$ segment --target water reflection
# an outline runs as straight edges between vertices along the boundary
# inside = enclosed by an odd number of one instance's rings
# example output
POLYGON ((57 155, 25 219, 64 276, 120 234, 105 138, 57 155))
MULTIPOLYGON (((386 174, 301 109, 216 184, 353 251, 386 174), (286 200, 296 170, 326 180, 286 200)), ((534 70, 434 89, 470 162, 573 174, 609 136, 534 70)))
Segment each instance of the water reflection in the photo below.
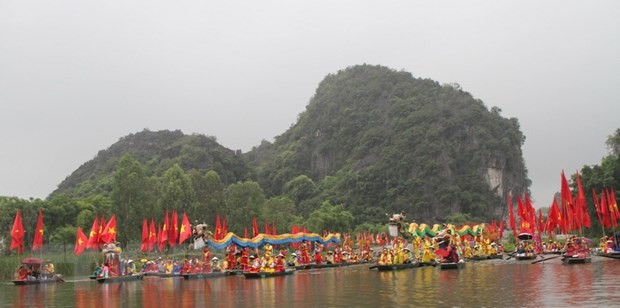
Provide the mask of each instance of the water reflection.
POLYGON ((502 260, 470 263, 462 270, 442 271, 437 268, 429 267, 390 272, 376 272, 365 265, 319 270, 300 271, 291 276, 252 280, 237 276, 188 281, 177 278, 145 278, 143 282, 138 281, 119 284, 101 284, 85 279, 59 284, 32 285, 18 287, 7 284, 0 285, 0 307, 52 307, 57 306, 100 307, 108 308, 141 306, 150 307, 244 306, 373 306, 506 307, 573 307, 616 306, 620 299, 616 290, 620 282, 620 261, 594 258, 592 264, 578 265, 562 265, 559 259, 536 264, 502 260))

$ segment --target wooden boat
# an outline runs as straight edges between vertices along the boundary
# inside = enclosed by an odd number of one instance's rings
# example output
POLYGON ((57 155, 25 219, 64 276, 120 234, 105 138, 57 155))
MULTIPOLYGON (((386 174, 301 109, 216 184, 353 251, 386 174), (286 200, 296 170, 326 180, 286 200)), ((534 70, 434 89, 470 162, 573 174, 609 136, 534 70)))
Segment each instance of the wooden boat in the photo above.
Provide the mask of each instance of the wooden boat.
POLYGON ((562 259, 562 263, 565 264, 581 264, 590 263, 591 261, 591 257, 588 256, 584 257, 577 257, 567 256, 563 256, 562 259))
POLYGON ((379 271, 392 271, 418 267, 422 266, 418 263, 406 263, 404 264, 381 265, 375 265, 368 268, 371 269, 375 268, 379 271))
POLYGON ((170 273, 151 272, 144 272, 141 274, 145 276, 143 277, 150 277, 169 278, 180 278, 183 276, 179 273, 174 273, 176 274, 170 273))
POLYGON ((143 275, 142 274, 139 274, 135 275, 126 275, 122 276, 106 277, 101 277, 95 279, 99 283, 116 283, 132 281, 138 281, 143 279, 143 275))
POLYGON ((529 260, 533 260, 537 258, 537 255, 532 253, 526 254, 528 253, 517 253, 519 254, 515 254, 515 259, 518 261, 529 260))
POLYGON ((288 269, 282 272, 243 272, 244 277, 248 279, 253 279, 268 278, 273 277, 284 276, 293 274, 296 271, 292 269, 288 269))
POLYGON ((433 266, 433 267, 437 266, 437 262, 419 262, 417 263, 420 267, 429 266, 433 266))
POLYGON ((440 269, 443 270, 456 269, 460 269, 464 267, 465 266, 465 262, 451 262, 449 263, 439 263, 440 269))
POLYGON ((464 259, 467 261, 482 261, 496 259, 503 259, 503 255, 501 254, 493 254, 495 255, 490 255, 476 256, 464 259))
POLYGON ((207 279, 226 276, 228 272, 217 271, 213 271, 215 272, 203 273, 187 273, 181 274, 182 277, 187 280, 206 279, 207 279))
POLYGON ((39 284, 52 283, 63 282, 65 281, 61 278, 57 276, 55 276, 55 277, 47 279, 43 279, 39 280, 40 279, 30 280, 14 280, 12 281, 14 285, 32 285, 39 284))
POLYGON ((615 259, 619 259, 620 261, 620 252, 605 253, 601 252, 597 254, 599 255, 597 256, 603 257, 615 259))
POLYGON ((54 274, 50 276, 46 276, 45 274, 41 274, 43 271, 43 265, 45 262, 41 259, 30 257, 22 259, 20 267, 17 272, 19 278, 12 281, 14 285, 33 285, 38 284, 51 283, 64 282, 64 280, 60 274, 54 274))
POLYGON ((234 269, 232 270, 226 270, 226 274, 230 276, 238 275, 242 275, 243 274, 243 270, 239 269, 234 269))
POLYGON ((565 252, 562 251, 546 251, 542 253, 545 255, 560 255, 565 252))

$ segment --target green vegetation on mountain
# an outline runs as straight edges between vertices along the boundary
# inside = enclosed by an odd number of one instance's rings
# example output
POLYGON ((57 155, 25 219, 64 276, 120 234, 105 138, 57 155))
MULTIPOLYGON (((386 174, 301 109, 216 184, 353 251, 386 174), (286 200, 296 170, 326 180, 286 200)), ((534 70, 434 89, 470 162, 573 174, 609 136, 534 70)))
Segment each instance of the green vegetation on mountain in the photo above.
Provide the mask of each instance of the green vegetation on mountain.
POLYGON ((27 209, 24 220, 30 222, 36 219, 37 208, 43 208, 47 218, 52 211, 60 216, 45 221, 51 236, 66 227, 81 227, 88 231, 95 215, 117 215, 120 242, 139 241, 142 219, 151 217, 161 224, 166 209, 187 212, 190 219, 214 224, 216 212, 227 218, 228 230, 242 235, 246 227, 251 229, 252 220, 255 216, 262 226, 266 223, 275 225, 279 233, 289 231, 292 224, 306 226, 316 232, 325 230, 344 232, 359 228, 373 228, 385 221, 385 213, 403 212, 415 220, 429 223, 440 222, 455 214, 463 213, 476 220, 499 219, 505 211, 506 193, 519 194, 527 191, 529 184, 521 150, 525 137, 520 133, 518 120, 502 118, 500 108, 489 108, 456 85, 443 85, 431 80, 414 78, 410 73, 379 66, 357 65, 327 76, 319 85, 315 94, 299 117, 297 123, 271 143, 264 141, 248 153, 240 154, 219 145, 215 138, 201 135, 186 135, 179 131, 144 131, 126 136, 81 166, 63 181, 47 200, 24 200, 0 197, 1 235, 6 236, 17 208, 27 209))

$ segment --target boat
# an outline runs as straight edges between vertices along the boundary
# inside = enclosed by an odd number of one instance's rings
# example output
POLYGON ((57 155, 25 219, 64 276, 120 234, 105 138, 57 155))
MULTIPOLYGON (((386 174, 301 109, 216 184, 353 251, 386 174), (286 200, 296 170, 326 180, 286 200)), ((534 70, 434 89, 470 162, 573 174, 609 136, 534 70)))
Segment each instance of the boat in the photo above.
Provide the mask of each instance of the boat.
POLYGON ((58 274, 47 275, 41 272, 44 270, 44 266, 43 266, 45 262, 41 259, 29 257, 22 259, 21 264, 16 274, 17 278, 11 282, 15 285, 30 285, 47 283, 51 283, 64 282, 62 275, 58 274))
POLYGON ((183 276, 179 273, 169 273, 151 272, 144 272, 141 274, 145 277, 150 277, 169 278, 180 278, 183 276))
POLYGON ((405 264, 401 264, 381 265, 376 265, 369 267, 369 269, 373 269, 375 268, 379 271, 391 271, 420 267, 420 263, 403 263, 405 264))
POLYGON ((280 272, 243 272, 244 277, 248 279, 255 279, 266 278, 282 276, 290 275, 294 273, 296 271, 293 269, 287 269, 287 270, 280 272))
POLYGON ((186 280, 208 279, 212 278, 221 277, 228 275, 228 273, 223 271, 216 271, 212 272, 207 272, 189 273, 185 273, 180 275, 186 280))
POLYGON ((492 254, 494 255, 489 255, 475 256, 468 258, 464 259, 467 261, 480 261, 496 259, 503 259, 503 255, 501 254, 492 254))
POLYGON ((142 280, 144 276, 142 273, 132 274, 127 274, 123 271, 121 271, 121 267, 122 263, 121 256, 122 249, 113 243, 108 243, 103 246, 102 251, 103 256, 104 254, 104 264, 108 265, 107 266, 107 270, 105 266, 101 276, 97 277, 95 280, 99 283, 117 283, 129 281, 135 281, 142 280))
POLYGON ((518 253, 516 254, 515 255, 515 259, 519 261, 528 260, 533 260, 537 258, 537 255, 533 253, 518 253))
POLYGON ((601 252, 597 254, 598 256, 607 258, 618 259, 620 260, 620 252, 605 253, 601 252))
POLYGON ((460 269, 464 267, 465 266, 465 262, 448 262, 444 263, 439 263, 440 268, 441 270, 460 269))
POLYGON ((117 283, 131 281, 136 281, 144 279, 142 274, 137 274, 135 275, 127 275, 108 277, 99 277, 95 280, 99 283, 117 283))
POLYGON ((437 264, 437 262, 417 262, 417 264, 421 267, 427 266, 431 266, 435 267, 437 264))
POLYGON ((339 263, 331 263, 313 264, 309 264, 308 267, 310 269, 316 269, 327 268, 338 267, 349 266, 354 265, 359 263, 347 262, 341 262, 339 263))
POLYGON ((591 257, 587 256, 583 257, 565 256, 562 256, 562 263, 565 264, 581 264, 590 263, 591 261, 591 257))

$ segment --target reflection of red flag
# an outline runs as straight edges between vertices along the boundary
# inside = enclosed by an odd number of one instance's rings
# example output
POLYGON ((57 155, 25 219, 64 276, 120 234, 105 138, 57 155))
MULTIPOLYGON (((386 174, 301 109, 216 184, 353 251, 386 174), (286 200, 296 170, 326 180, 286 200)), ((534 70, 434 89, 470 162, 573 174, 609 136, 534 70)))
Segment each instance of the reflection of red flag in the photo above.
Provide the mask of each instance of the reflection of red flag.
POLYGON ((254 216, 253 221, 253 237, 256 237, 259 233, 259 231, 256 219, 254 216))
POLYGON ((10 250, 17 248, 19 254, 23 253, 24 243, 23 245, 24 229, 21 216, 19 208, 18 209, 15 217, 13 226, 11 230, 11 239, 10 250))
POLYGON ((192 233, 191 228, 188 217, 187 216, 184 212, 180 229, 179 241, 179 244, 183 242, 187 239, 190 238, 192 233))
POLYGON ((100 237, 101 242, 106 243, 111 243, 115 241, 116 239, 117 232, 116 231, 116 219, 114 214, 111 219, 108 222, 100 237))
POLYGON ((74 250, 74 254, 77 256, 81 255, 86 248, 88 240, 86 236, 83 232, 81 227, 78 227, 77 232, 76 241, 74 250))
POLYGON ((152 217, 150 222, 149 229, 149 235, 147 251, 152 251, 157 241, 157 235, 154 220, 152 217))
POLYGON ((33 253, 34 252, 40 248, 41 252, 43 249, 43 235, 44 231, 43 218, 42 212, 40 209, 36 227, 35 232, 32 248, 33 253))
POLYGON ((98 217, 95 217, 95 218, 92 225, 88 240, 86 246, 86 248, 96 250, 94 249, 98 249, 99 229, 98 217))
POLYGON ((146 252, 148 249, 149 235, 147 218, 143 220, 142 233, 142 237, 141 239, 142 241, 140 249, 141 251, 146 252))
POLYGON ((176 246, 178 239, 179 230, 178 221, 178 215, 176 211, 177 210, 173 210, 172 216, 172 220, 170 223, 169 242, 172 247, 176 246))

